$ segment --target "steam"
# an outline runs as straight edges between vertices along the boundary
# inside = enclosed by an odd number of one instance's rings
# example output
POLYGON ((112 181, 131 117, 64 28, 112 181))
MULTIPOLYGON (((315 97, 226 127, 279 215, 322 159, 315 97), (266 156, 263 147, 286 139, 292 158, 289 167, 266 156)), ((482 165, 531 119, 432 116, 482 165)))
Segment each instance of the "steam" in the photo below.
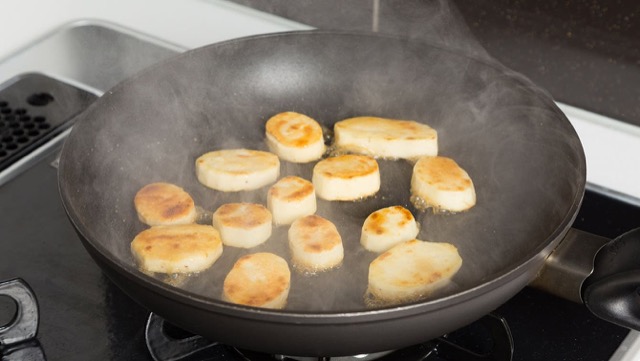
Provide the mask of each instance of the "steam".
POLYGON ((422 41, 485 61, 491 62, 495 61, 487 52, 475 37, 454 3, 448 0, 436 0, 426 1, 416 0, 402 1, 402 6, 395 6, 393 2, 382 2, 378 0, 373 0, 373 11, 372 30, 379 33, 396 34, 417 41, 422 41))

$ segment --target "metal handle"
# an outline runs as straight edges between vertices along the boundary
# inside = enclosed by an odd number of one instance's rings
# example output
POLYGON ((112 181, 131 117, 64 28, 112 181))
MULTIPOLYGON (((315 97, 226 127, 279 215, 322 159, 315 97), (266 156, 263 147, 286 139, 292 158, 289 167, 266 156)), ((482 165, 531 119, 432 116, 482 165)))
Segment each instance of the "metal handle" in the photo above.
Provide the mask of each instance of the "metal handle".
POLYGON ((579 303, 583 302, 582 294, 583 284, 586 278, 593 272, 594 266, 594 259, 597 253, 609 240, 609 239, 572 228, 567 233, 565 237, 547 259, 543 268, 539 275, 530 285, 534 287, 563 298, 579 303))
POLYGON ((14 279, 6 282, 0 283, 0 295, 4 295, 10 297, 16 302, 17 308, 16 314, 12 322, 7 325, 0 328, 0 345, 6 346, 26 341, 35 337, 37 333, 39 320, 37 300, 33 292, 26 282, 21 279, 14 279))
POLYGON ((570 230, 560 244, 548 258, 542 271, 538 277, 531 285, 561 297, 577 302, 583 302, 593 314, 609 322, 625 327, 640 330, 640 227, 612 240, 574 229, 570 230))

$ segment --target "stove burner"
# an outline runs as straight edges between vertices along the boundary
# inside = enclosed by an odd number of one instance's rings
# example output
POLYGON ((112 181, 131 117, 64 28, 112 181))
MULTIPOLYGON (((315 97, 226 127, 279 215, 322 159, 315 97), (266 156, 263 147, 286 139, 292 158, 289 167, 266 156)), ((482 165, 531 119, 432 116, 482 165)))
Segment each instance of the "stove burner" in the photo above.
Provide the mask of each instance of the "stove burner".
POLYGON ((220 360, 243 361, 271 361, 275 360, 286 361, 352 361, 375 360, 384 361, 407 360, 436 361, 511 361, 513 353, 513 342, 510 330, 505 320, 501 317, 490 314, 471 324, 439 338, 399 350, 351 356, 331 357, 305 357, 278 355, 273 355, 237 348, 208 340, 178 328, 174 326, 155 314, 151 313, 148 319, 146 330, 146 341, 149 352, 155 361, 211 361, 220 360))

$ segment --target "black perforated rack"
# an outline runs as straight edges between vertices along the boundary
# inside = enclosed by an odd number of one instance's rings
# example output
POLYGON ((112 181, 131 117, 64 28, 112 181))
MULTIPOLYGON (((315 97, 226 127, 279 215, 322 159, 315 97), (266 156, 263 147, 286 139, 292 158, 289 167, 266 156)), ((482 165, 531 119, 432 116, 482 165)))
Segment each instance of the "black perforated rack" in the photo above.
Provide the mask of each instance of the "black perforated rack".
POLYGON ((86 108, 97 96, 66 83, 37 73, 29 73, 15 77, 0 85, 0 171, 4 170, 35 149, 62 132, 72 125, 74 116, 86 108))

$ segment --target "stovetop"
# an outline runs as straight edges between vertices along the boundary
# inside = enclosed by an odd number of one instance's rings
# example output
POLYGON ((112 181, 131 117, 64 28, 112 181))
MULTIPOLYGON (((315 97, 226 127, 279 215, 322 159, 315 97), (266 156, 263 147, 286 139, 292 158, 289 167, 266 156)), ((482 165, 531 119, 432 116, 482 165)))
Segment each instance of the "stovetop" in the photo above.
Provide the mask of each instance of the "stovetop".
MULTIPOLYGON (((107 279, 86 253, 67 219, 58 196, 55 161, 65 134, 61 133, 47 148, 20 165, 20 169, 9 177, 0 176, 0 281, 20 276, 29 283, 38 298, 41 312, 40 327, 35 343, 49 360, 151 360, 145 344, 144 334, 149 312, 134 302, 107 279)), ((602 321, 591 315, 585 307, 527 287, 494 312, 507 320, 515 343, 514 360, 607 360, 618 351, 629 331, 602 321)), ((612 238, 638 226, 640 211, 629 198, 591 183, 574 227, 612 238), (614 197, 602 195, 601 190, 614 197)), ((97 62, 90 57, 77 61, 76 66, 62 66, 54 72, 65 80, 97 94, 108 88, 110 82, 117 78, 95 77, 89 64, 97 62), (79 78, 92 80, 78 83, 79 78)), ((29 65, 25 57, 53 59, 50 53, 33 53, 27 47, 16 57, 0 62, 0 82, 29 65)), ((264 26, 214 34, 215 41, 271 29, 275 31, 298 28, 289 24, 279 26, 269 19, 264 26)), ((182 49, 199 45, 205 38, 201 35, 191 43, 183 42, 184 47, 162 44, 169 52, 149 47, 150 60, 157 60, 182 49)), ((86 46, 105 47, 105 45, 83 40, 84 47, 68 46, 79 40, 77 34, 63 41, 64 51, 75 51, 74 56, 86 56, 86 46)), ((124 49, 148 44, 150 39, 133 35, 113 48, 124 49)), ((15 306, 0 296, 0 326, 8 321, 6 315, 15 311, 15 306)), ((582 138, 582 131, 606 134, 611 129, 589 128, 592 122, 575 123, 582 138)), ((613 173, 601 171, 601 163, 589 164, 591 181, 601 182, 599 175, 613 173)), ((115 69, 123 70, 122 77, 134 72, 139 65, 122 61, 115 69)), ((591 157, 588 148, 586 158, 611 164, 612 155, 602 152, 591 157)), ((624 188, 633 177, 618 177, 624 188)), ((198 16, 194 9, 186 19, 192 20, 198 16)), ((169 2, 160 2, 157 8, 164 9, 169 2)), ((569 107, 562 107, 566 112, 577 112, 569 107)), ((222 18, 228 14, 223 11, 217 17, 222 18)), ((104 30, 99 27, 92 30, 99 32, 104 30)), ((119 54, 117 59, 129 59, 119 54)), ((614 360, 623 360, 615 355, 614 360)), ((610 144, 617 143, 608 138, 610 144)))

